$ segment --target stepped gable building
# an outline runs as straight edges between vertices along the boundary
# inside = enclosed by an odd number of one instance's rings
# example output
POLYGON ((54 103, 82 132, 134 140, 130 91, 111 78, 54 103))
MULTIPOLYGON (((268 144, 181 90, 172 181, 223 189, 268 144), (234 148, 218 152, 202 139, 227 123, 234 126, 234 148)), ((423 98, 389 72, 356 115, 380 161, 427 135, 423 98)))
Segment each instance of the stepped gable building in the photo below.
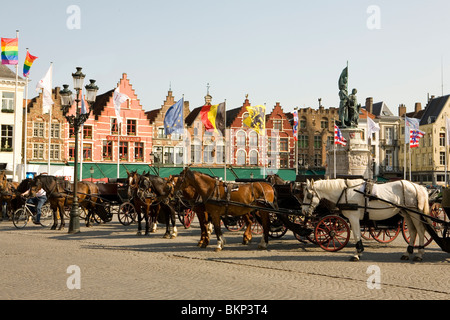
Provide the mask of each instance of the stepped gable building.
MULTIPOLYGON (((120 105, 120 115, 122 119, 122 124, 118 125, 113 99, 114 89, 98 96, 92 108, 93 112, 90 117, 85 123, 79 140, 82 141, 82 148, 83 162, 117 163, 120 156, 120 163, 146 163, 150 162, 150 156, 148 151, 152 149, 152 128, 136 94, 125 72, 117 85, 120 92, 127 95, 130 99, 120 105)), ((73 127, 67 129, 68 143, 69 147, 65 156, 69 161, 73 161, 75 144, 73 127)), ((75 105, 70 108, 69 114, 75 112, 75 105)))
MULTIPOLYGON (((33 165, 47 164, 50 156, 51 165, 67 163, 68 159, 66 155, 66 142, 68 131, 68 124, 62 112, 61 105, 60 88, 56 87, 52 92, 52 99, 54 103, 51 108, 51 113, 44 113, 42 102, 43 98, 42 93, 28 102, 26 119, 23 120, 25 124, 24 128, 23 135, 25 157, 27 164, 32 165, 28 171, 33 172, 37 167, 33 167, 33 165)), ((49 174, 53 174, 51 171, 49 174)))
MULTIPOLYGON (((177 134, 173 134, 169 136, 165 136, 164 123, 164 117, 169 108, 177 102, 173 94, 172 90, 169 90, 165 100, 161 108, 145 112, 147 118, 153 131, 152 138, 153 136, 153 146, 149 150, 151 157, 150 163, 160 165, 158 164, 173 165, 185 163, 185 154, 184 142, 181 140, 183 135, 177 134)), ((184 102, 183 116, 185 121, 190 112, 188 100, 184 102)))
POLYGON ((293 134, 293 129, 288 117, 284 112, 279 102, 277 102, 270 114, 266 115, 266 129, 268 145, 267 155, 269 159, 268 167, 281 168, 281 169, 290 168, 295 168, 295 142, 293 134))

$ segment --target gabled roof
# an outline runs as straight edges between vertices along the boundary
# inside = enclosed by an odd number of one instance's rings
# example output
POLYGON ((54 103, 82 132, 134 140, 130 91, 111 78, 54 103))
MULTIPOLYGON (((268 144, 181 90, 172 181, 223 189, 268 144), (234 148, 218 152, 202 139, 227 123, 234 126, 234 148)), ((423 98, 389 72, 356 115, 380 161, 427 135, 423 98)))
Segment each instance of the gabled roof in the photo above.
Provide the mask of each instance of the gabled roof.
MULTIPOLYGON (((16 75, 11 69, 10 69, 5 65, 0 64, 0 78, 5 79, 14 79, 15 81, 16 75)), ((19 80, 25 80, 19 76, 18 79, 19 80)))
POLYGON ((93 115, 98 116, 102 113, 109 100, 113 95, 115 89, 113 89, 103 94, 97 96, 92 108, 93 110, 93 115))
POLYGON ((241 110, 242 108, 242 106, 237 108, 229 110, 226 111, 226 127, 230 127, 233 122, 241 110))
POLYGON ((443 96, 435 98, 429 102, 421 118, 420 125, 424 125, 432 123, 434 123, 437 118, 438 117, 449 100, 450 99, 450 95, 446 95, 448 96, 443 96))
POLYGON ((376 116, 392 116, 394 115, 389 109, 385 103, 384 101, 373 104, 372 110, 372 114, 376 116))

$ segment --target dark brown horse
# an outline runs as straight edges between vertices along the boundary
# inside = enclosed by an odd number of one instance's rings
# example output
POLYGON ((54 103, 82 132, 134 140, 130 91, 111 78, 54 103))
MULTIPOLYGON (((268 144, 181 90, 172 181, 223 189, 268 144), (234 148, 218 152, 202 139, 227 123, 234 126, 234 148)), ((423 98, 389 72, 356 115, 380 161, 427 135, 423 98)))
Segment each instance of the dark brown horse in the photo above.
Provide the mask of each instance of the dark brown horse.
MULTIPOLYGON (((64 206, 72 206, 74 190, 69 190, 70 184, 61 178, 59 178, 52 176, 40 175, 34 178, 31 188, 33 196, 40 188, 44 189, 53 212, 54 223, 51 229, 56 230, 58 223, 58 211, 61 222, 59 230, 63 230, 65 226, 64 215, 64 206)), ((86 219, 87 223, 90 221, 90 215, 92 214, 96 204, 99 199, 97 198, 98 192, 98 187, 94 184, 90 182, 77 182, 77 191, 78 201, 80 206, 87 209, 89 213, 86 219)))
POLYGON ((145 235, 148 235, 150 231, 150 225, 152 225, 152 230, 156 232, 156 227, 158 220, 159 213, 163 211, 163 215, 166 225, 166 232, 164 236, 166 238, 176 238, 177 234, 177 229, 175 225, 175 211, 170 204, 170 199, 172 192, 172 188, 167 181, 160 177, 148 174, 139 175, 136 171, 132 172, 127 171, 128 179, 128 195, 130 199, 132 199, 138 218, 138 235, 142 235, 142 218, 144 217, 146 223, 145 230, 145 235))
MULTIPOLYGON (((269 183, 263 182, 257 182, 237 185, 236 189, 215 178, 203 173, 191 171, 188 167, 181 172, 182 182, 182 188, 184 189, 188 186, 192 186, 201 197, 205 206, 206 212, 210 215, 217 238, 218 244, 216 251, 222 250, 224 242, 222 235, 220 224, 220 217, 224 215, 240 216, 245 215, 253 211, 259 211, 264 232, 264 234, 259 245, 259 249, 266 249, 268 244, 268 239, 270 223, 268 210, 277 207, 275 193, 273 188, 269 183)), ((244 234, 244 243, 252 238, 250 224, 244 234)))
POLYGON ((210 236, 208 216, 204 204, 198 201, 199 196, 194 187, 190 186, 186 186, 186 188, 181 188, 182 182, 181 177, 177 175, 175 176, 170 176, 167 183, 171 184, 174 190, 174 197, 176 201, 187 202, 189 207, 195 212, 199 221, 200 226, 201 230, 201 236, 199 241, 197 245, 202 248, 206 248, 210 241, 210 236))

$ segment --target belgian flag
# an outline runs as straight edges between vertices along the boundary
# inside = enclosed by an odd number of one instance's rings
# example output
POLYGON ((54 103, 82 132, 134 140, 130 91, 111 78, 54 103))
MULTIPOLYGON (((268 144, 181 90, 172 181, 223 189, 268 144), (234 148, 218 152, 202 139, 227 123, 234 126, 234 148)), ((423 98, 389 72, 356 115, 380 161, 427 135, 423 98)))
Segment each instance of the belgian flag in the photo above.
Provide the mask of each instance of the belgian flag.
POLYGON ((207 105, 203 106, 200 112, 202 122, 207 130, 212 130, 222 133, 222 136, 225 136, 225 103, 221 103, 217 105, 207 105))

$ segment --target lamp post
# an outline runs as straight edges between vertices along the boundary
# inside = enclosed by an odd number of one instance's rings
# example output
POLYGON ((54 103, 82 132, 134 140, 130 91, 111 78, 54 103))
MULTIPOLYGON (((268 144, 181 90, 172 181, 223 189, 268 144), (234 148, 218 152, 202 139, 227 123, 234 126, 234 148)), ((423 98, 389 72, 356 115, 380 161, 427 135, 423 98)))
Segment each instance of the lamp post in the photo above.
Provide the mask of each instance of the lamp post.
POLYGON ((76 92, 75 100, 76 104, 76 110, 75 115, 69 115, 68 112, 73 103, 74 99, 68 85, 63 85, 63 90, 60 90, 62 109, 63 113, 69 124, 73 126, 75 135, 74 166, 74 182, 73 186, 74 194, 72 207, 70 213, 69 234, 80 233, 80 223, 79 218, 80 216, 77 190, 78 178, 78 135, 81 125, 89 118, 92 106, 95 101, 98 89, 98 88, 95 84, 95 80, 90 80, 90 84, 85 86, 86 92, 86 100, 89 106, 89 110, 82 114, 80 112, 80 104, 82 97, 82 92, 85 75, 81 72, 82 68, 77 66, 77 72, 72 74, 74 85, 76 92))

